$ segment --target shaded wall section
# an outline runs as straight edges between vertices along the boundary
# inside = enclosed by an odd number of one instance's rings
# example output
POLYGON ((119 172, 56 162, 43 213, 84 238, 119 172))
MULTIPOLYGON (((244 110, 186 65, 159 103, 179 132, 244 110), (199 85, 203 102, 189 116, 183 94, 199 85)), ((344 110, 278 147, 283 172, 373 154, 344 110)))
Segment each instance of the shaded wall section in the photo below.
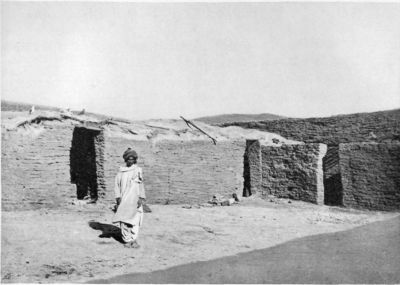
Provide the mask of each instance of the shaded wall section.
POLYGON ((347 207, 371 209, 376 210, 387 210, 400 209, 400 143, 379 144, 367 143, 353 143, 351 144, 339 144, 339 150, 340 170, 343 189, 343 205, 347 207))
POLYGON ((147 198, 150 203, 199 203, 206 202, 211 199, 213 195, 218 193, 227 197, 234 193, 241 195, 243 187, 243 154, 245 150, 245 141, 222 141, 214 145, 209 141, 172 141, 164 140, 155 142, 130 140, 122 138, 106 137, 105 152, 105 166, 107 194, 107 199, 114 200, 114 179, 119 167, 125 164, 121 155, 129 146, 138 152, 138 165, 142 167, 147 198))

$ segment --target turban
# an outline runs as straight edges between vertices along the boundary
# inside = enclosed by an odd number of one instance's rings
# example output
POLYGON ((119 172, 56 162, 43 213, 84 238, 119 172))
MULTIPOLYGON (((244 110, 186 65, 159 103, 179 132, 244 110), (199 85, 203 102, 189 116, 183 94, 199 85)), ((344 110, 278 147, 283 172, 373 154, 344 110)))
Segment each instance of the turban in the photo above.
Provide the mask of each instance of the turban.
POLYGON ((130 157, 135 157, 137 160, 138 156, 137 153, 133 150, 130 148, 129 148, 124 152, 123 157, 123 158, 125 161, 130 157))

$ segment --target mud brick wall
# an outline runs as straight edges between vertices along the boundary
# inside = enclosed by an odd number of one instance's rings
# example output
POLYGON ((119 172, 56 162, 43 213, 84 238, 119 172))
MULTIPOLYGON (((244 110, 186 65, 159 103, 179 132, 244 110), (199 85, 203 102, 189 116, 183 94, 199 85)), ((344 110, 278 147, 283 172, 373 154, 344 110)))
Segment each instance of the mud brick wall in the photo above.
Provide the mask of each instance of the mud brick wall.
POLYGON ((125 165, 121 154, 130 146, 138 152, 138 165, 143 168, 144 178, 147 200, 151 203, 175 204, 182 203, 200 203, 209 201, 215 193, 230 197, 234 192, 241 196, 243 187, 243 155, 245 151, 245 142, 241 141, 233 142, 219 142, 215 146, 209 141, 160 141, 151 143, 147 141, 136 141, 119 138, 106 137, 105 150, 105 176, 107 192, 106 199, 114 201, 114 179, 119 166, 125 165))
POLYGON ((273 195, 277 197, 295 199, 319 204, 323 203, 324 197, 322 159, 326 152, 326 146, 322 144, 300 144, 296 145, 283 145, 278 147, 261 145, 262 165, 262 196, 273 195))
MULTIPOLYGON (((128 139, 107 137, 102 134, 94 136, 94 141, 96 156, 96 169, 98 192, 101 201, 114 201, 114 179, 119 166, 123 165, 122 153, 129 145, 139 152, 139 165, 143 168, 147 195, 149 203, 199 203, 208 201, 216 193, 229 197, 234 193, 241 195, 243 187, 243 156, 245 149, 245 141, 229 142, 220 142, 215 146, 209 141, 161 141, 155 142, 126 140, 128 139)), ((30 132, 23 130, 9 132, 2 129, 2 210, 20 210, 61 207, 71 203, 77 196, 76 185, 72 184, 70 163, 74 124, 53 122, 32 128, 30 132)))
POLYGON ((387 210, 400 209, 400 144, 396 143, 381 144, 365 143, 354 144, 339 144, 340 171, 343 185, 343 205, 347 207, 360 208, 378 210, 387 210))
POLYGON ((278 134, 288 139, 312 143, 336 144, 340 143, 353 142, 373 141, 380 142, 400 141, 400 109, 390 111, 356 114, 339 116, 322 118, 296 119, 285 119, 268 121, 252 122, 244 122, 221 124, 225 126, 233 125, 248 128, 261 130, 278 134), (370 135, 372 131, 373 136, 370 135))
POLYGON ((343 188, 342 184, 339 163, 339 145, 330 145, 324 158, 323 159, 324 183, 324 191, 325 189, 324 198, 324 203, 328 205, 343 205, 343 188))
POLYGON ((75 186, 70 183, 70 168, 69 164, 70 156, 71 139, 74 126, 65 124, 52 122, 51 125, 45 124, 39 128, 33 128, 29 134, 15 131, 10 132, 2 131, 2 161, 1 165, 2 171, 2 210, 27 210, 51 206, 56 207, 64 204, 76 196, 75 186))

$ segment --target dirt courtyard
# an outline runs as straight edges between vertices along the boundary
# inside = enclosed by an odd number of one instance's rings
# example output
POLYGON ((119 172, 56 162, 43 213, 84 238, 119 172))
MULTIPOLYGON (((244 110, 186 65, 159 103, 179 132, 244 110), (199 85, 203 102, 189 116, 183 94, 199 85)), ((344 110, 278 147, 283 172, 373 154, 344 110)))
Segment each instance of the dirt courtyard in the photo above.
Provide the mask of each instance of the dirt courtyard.
POLYGON ((60 209, 41 209, 26 211, 2 211, 2 235, 1 272, 2 282, 43 283, 68 282, 86 282, 115 277, 126 274, 155 272, 175 266, 233 256, 257 250, 264 250, 286 242, 320 234, 338 232, 352 229, 378 221, 385 221, 400 215, 400 213, 361 211, 317 205, 283 199, 267 201, 256 198, 246 198, 238 205, 209 207, 197 205, 150 205, 153 213, 146 213, 138 241, 142 248, 136 249, 124 248, 118 237, 118 229, 111 224, 112 212, 109 205, 103 204, 74 205, 70 204, 60 209))

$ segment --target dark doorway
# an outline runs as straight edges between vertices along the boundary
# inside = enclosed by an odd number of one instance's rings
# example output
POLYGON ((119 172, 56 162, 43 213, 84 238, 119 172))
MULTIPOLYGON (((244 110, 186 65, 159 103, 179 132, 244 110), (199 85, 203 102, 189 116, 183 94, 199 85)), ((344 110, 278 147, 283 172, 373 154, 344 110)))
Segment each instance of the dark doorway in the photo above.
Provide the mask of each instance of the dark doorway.
POLYGON ((76 184, 77 194, 77 199, 86 199, 97 200, 98 196, 98 178, 99 169, 97 169, 99 165, 99 151, 96 149, 100 146, 97 145, 98 139, 97 139, 101 134, 101 129, 84 127, 75 127, 73 134, 72 143, 70 154, 70 167, 71 183, 76 184))
POLYGON ((262 171, 261 167, 262 163, 261 150, 260 142, 257 140, 246 140, 246 147, 244 155, 244 163, 243 176, 244 180, 243 189, 243 197, 248 197, 257 193, 257 191, 260 191, 262 186, 262 171))
POLYGON ((249 155, 247 151, 247 149, 244 155, 244 163, 243 174, 244 182, 243 193, 243 197, 248 197, 252 195, 251 191, 250 176, 250 168, 249 155))
POLYGON ((339 206, 343 205, 343 188, 341 180, 341 176, 339 162, 339 145, 328 145, 327 153, 323 159, 324 183, 324 204, 328 205, 339 206))

